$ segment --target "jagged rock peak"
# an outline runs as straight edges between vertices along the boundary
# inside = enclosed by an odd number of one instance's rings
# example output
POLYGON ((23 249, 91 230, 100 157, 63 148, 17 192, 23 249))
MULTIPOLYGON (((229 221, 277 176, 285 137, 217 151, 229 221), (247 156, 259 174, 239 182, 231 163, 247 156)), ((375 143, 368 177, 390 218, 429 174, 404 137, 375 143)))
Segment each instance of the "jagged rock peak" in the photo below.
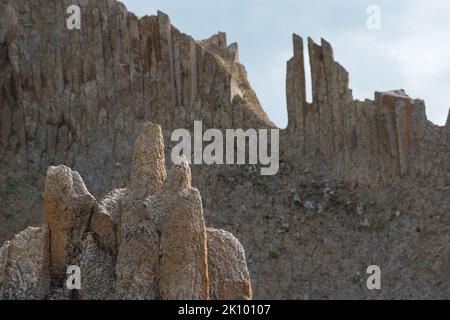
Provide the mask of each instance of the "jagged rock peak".
POLYGON ((382 95, 386 95, 398 98, 412 99, 411 98, 406 92, 404 89, 400 89, 398 90, 393 90, 381 93, 382 95))
POLYGON ((332 179, 384 185, 404 177, 437 176, 442 169, 448 150, 435 157, 432 150, 446 142, 448 133, 430 123, 426 118, 424 101, 414 100, 402 90, 375 93, 375 99, 362 102, 353 99, 352 91, 349 87, 349 73, 335 60, 333 50, 329 42, 321 38, 320 46, 308 37, 308 46, 312 88, 312 103, 306 102, 304 55, 303 41, 301 37, 293 34, 293 56, 287 63, 286 89, 288 116, 284 153, 289 157, 300 159, 297 163, 306 170, 324 174, 332 179), (427 159, 432 159, 438 164, 434 166, 425 164, 427 159))
POLYGON ((164 141, 160 127, 149 122, 145 122, 134 144, 132 165, 130 181, 130 186, 139 198, 144 198, 148 195, 153 194, 159 189, 164 182, 166 178, 164 146, 164 141))
POLYGON ((239 55, 238 44, 236 43, 227 44, 227 37, 226 33, 222 32, 218 32, 218 33, 214 35, 207 39, 200 41, 207 49, 223 58, 225 61, 233 63, 239 63, 239 55))

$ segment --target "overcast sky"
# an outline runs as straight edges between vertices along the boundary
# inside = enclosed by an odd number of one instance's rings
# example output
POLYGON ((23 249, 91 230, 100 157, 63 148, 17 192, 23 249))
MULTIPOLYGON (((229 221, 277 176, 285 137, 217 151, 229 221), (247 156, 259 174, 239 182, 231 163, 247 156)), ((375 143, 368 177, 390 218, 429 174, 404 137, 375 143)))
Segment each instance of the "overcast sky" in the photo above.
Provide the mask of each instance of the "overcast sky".
POLYGON ((128 9, 139 16, 156 14, 156 10, 161 10, 169 15, 174 26, 197 39, 204 39, 219 31, 227 32, 228 43, 239 42, 240 61, 247 69, 250 82, 269 116, 278 126, 285 127, 287 123, 285 89, 286 62, 292 55, 292 33, 297 33, 305 39, 310 35, 317 43, 322 36, 332 44, 336 59, 350 72, 350 85, 357 99, 373 98, 374 91, 384 91, 403 88, 411 97, 425 99, 428 118, 435 123, 441 125, 445 124, 450 103, 450 0, 347 0, 343 1, 327 0, 123 0, 128 9), (381 10, 381 30, 371 30, 367 28, 367 7, 377 5, 381 10))

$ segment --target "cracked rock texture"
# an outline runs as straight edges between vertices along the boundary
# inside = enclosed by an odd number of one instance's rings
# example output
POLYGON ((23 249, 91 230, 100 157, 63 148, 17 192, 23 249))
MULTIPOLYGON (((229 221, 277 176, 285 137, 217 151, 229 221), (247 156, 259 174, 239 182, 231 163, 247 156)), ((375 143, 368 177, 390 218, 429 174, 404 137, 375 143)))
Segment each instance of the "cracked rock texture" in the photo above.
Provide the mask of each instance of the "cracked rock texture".
MULTIPOLYGON (((8 240, 29 226, 41 226, 44 196, 69 202, 65 208, 55 201, 55 210, 67 209, 67 216, 49 215, 49 224, 59 223, 61 241, 52 249, 57 258, 48 269, 55 273, 67 261, 79 258, 83 249, 101 257, 105 277, 94 281, 110 283, 111 266, 116 258, 119 271, 114 294, 123 297, 155 297, 156 275, 161 266, 156 259, 158 231, 172 229, 172 217, 157 219, 146 211, 170 212, 174 202, 162 201, 169 184, 187 186, 176 193, 182 209, 187 210, 193 219, 200 214, 191 205, 198 202, 197 194, 187 187, 189 184, 186 166, 176 167, 181 173, 166 180, 163 163, 171 149, 170 135, 175 128, 192 129, 194 120, 202 120, 204 128, 275 128, 264 112, 247 79, 245 68, 239 62, 238 44, 228 44, 223 32, 198 42, 171 25, 169 17, 163 13, 138 18, 116 0, 48 1, 0 0, 0 242, 8 240), (52 175, 62 175, 71 193, 68 196, 49 189, 43 193, 45 172, 49 166, 64 165, 80 172, 91 195, 79 183, 79 176, 67 168, 55 167, 52 175), (66 8, 73 4, 80 4, 82 20, 81 30, 70 31, 65 26, 66 8), (164 154, 132 154, 133 140, 140 145, 146 141, 154 141, 149 145, 167 143, 164 154), (162 137, 145 134, 150 139, 139 142, 139 129, 147 121, 162 124, 162 137), (92 238, 80 238, 88 220, 92 238), (146 256, 133 255, 131 249, 139 246, 146 256), (134 261, 128 270, 121 261, 134 261), (77 229, 68 228, 69 223, 76 222, 77 229), (135 225, 143 216, 147 222, 135 225), (140 277, 147 277, 145 289, 140 277), (132 163, 149 163, 146 167, 132 163)), ((202 194, 202 207, 207 225, 230 231, 240 239, 248 258, 254 296, 265 299, 450 298, 450 117, 445 126, 437 126, 427 120, 424 100, 412 99, 402 90, 376 93, 373 100, 356 101, 349 86, 349 73, 335 60, 331 45, 323 39, 319 44, 309 38, 305 46, 301 37, 293 35, 293 57, 287 63, 286 85, 288 127, 280 131, 280 171, 275 177, 259 177, 255 166, 192 166, 194 184, 202 194), (378 264, 382 270, 382 291, 369 291, 365 284, 368 265, 378 264), (306 101, 305 73, 311 72, 313 101, 306 101), (309 54, 310 69, 306 70, 305 54, 309 54)), ((238 266, 212 263, 208 271, 210 278, 209 296, 245 298, 247 293, 228 292, 228 290, 246 290, 246 273, 225 275, 238 266), (218 277, 216 267, 226 272, 218 277)), ((203 252, 190 247, 180 252, 180 258, 195 250, 191 264, 172 270, 175 278, 185 273, 197 289, 203 286, 202 279, 193 278, 192 270, 203 270, 203 252)), ((180 221, 197 244, 204 241, 198 231, 203 222, 180 221)), ((207 245, 213 247, 219 240, 225 247, 235 247, 230 237, 207 231, 213 241, 207 245)), ((159 293, 172 298, 182 293, 173 291, 170 281, 162 285, 159 293)), ((161 241, 177 241, 171 234, 161 235, 161 241)), ((105 296, 114 289, 103 287, 97 294, 105 296)), ((86 298, 96 294, 94 287, 82 293, 86 298)), ((161 262, 171 264, 172 256, 161 256, 161 262)), ((61 281, 57 273, 51 276, 53 284, 61 281)), ((91 264, 96 262, 82 257, 80 263, 91 264)), ((206 294, 199 289, 192 297, 206 294)))
POLYGON ((43 228, 29 227, 28 229, 16 235, 14 239, 5 243, 0 249, 0 299, 20 300, 21 299, 39 299, 45 297, 49 292, 50 285, 49 272, 49 232, 47 228, 43 228))
POLYGON ((250 280, 243 247, 233 236, 225 231, 206 229, 203 214, 201 197, 197 189, 191 187, 191 172, 186 160, 182 159, 173 168, 167 178, 164 160, 164 146, 160 127, 146 122, 135 143, 132 172, 146 172, 139 176, 131 175, 129 188, 111 192, 100 203, 89 193, 79 174, 64 166, 49 167, 46 180, 45 215, 48 224, 40 228, 30 227, 0 248, 0 299, 190 299, 194 300, 211 299, 229 299, 237 297, 252 298, 250 280), (81 268, 81 290, 70 292, 66 285, 66 269, 73 264, 81 268))

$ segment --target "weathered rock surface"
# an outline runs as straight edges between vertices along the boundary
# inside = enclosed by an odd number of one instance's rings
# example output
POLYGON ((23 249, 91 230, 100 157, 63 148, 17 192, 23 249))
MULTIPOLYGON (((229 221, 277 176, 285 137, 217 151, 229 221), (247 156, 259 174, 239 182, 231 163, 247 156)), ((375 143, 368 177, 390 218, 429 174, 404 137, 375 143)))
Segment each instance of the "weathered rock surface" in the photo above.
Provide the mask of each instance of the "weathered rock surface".
POLYGON ((212 237, 212 246, 207 245, 210 232, 206 231, 200 194, 191 185, 190 168, 185 159, 173 168, 167 180, 164 161, 164 146, 160 127, 146 122, 134 146, 133 168, 128 189, 112 191, 99 203, 89 193, 79 174, 64 166, 50 167, 46 179, 45 213, 48 226, 37 228, 30 227, 0 248, 0 299, 190 299, 197 300, 210 298, 209 292, 217 292, 214 298, 227 299, 242 295, 251 297, 250 279, 242 247, 234 237, 228 235, 234 242, 232 246, 227 243, 221 245, 212 237), (81 291, 72 292, 66 288, 66 269, 73 264, 81 268, 81 291), (235 280, 234 274, 240 275, 241 287, 229 285, 217 286, 217 279, 225 284, 230 280, 235 280), (208 265, 213 264, 214 289, 210 286, 208 265), (208 260, 208 251, 212 251, 212 261, 208 260))
MULTIPOLYGON (((133 166, 132 146, 143 122, 161 123, 167 153, 170 149, 169 138, 173 128, 192 128, 194 120, 202 120, 206 128, 273 128, 248 82, 244 67, 239 63, 237 45, 228 45, 224 32, 198 42, 177 30, 164 13, 139 19, 118 2, 107 0, 79 1, 82 11, 82 29, 70 32, 65 26, 65 8, 74 3, 63 0, 47 2, 0 0, 0 241, 11 239, 30 225, 39 226, 45 218, 42 214, 44 170, 55 164, 63 164, 81 173, 91 194, 98 199, 87 234, 93 233, 93 243, 73 246, 68 252, 78 252, 82 246, 118 260, 101 259, 104 269, 111 270, 111 264, 124 272, 116 281, 115 296, 127 297, 127 285, 135 297, 162 297, 152 276, 159 267, 151 257, 146 261, 119 248, 136 247, 141 240, 146 243, 140 249, 150 253, 158 250, 153 231, 162 229, 162 213, 157 215, 147 212, 170 212, 161 205, 165 192, 157 191, 164 176, 161 155, 149 160, 149 168, 133 166), (137 263, 137 272, 148 275, 154 289, 142 289, 142 280, 127 274, 125 262, 128 258, 137 263), (148 182, 128 179, 133 176, 154 178, 148 189, 142 187, 148 182), (132 214, 136 210, 146 219, 143 223, 132 214), (126 228, 120 219, 131 223, 126 228)), ((450 118, 444 127, 435 126, 426 119, 424 101, 409 98, 403 91, 376 93, 374 100, 357 101, 353 99, 347 71, 336 61, 330 44, 323 39, 320 45, 309 39, 306 46, 300 36, 294 36, 294 55, 288 62, 286 84, 289 126, 282 131, 280 172, 275 177, 254 177, 254 166, 193 166, 193 183, 202 194, 203 212, 208 226, 229 230, 241 240, 247 254, 254 296, 258 298, 322 299, 339 298, 449 298, 450 176, 450 118), (378 263, 383 271, 383 291, 369 292, 364 283, 366 266, 378 263), (311 72, 313 101, 306 102, 305 72, 311 72), (305 70, 304 55, 309 53, 311 70, 305 70)), ((190 189, 187 175, 183 173, 176 181, 190 189)), ((212 287, 228 288, 224 281, 212 280, 212 287)), ((78 239, 77 234, 67 231, 60 237, 78 239)), ((232 275, 231 287, 236 288, 240 276, 232 275)), ((167 282, 166 294, 177 295, 167 282)), ((73 260, 71 255, 59 257, 61 261, 73 260)), ((190 268, 201 268, 200 258, 190 268)), ((160 190, 167 188, 172 179, 168 178, 160 190)), ((89 265, 94 262, 88 258, 80 260, 89 265)), ((113 289, 104 288, 103 297, 113 289)))
POLYGON ((210 290, 210 296, 220 300, 240 300, 251 299, 252 295, 250 284, 247 279, 251 276, 246 271, 246 261, 245 252, 242 246, 236 238, 231 233, 221 230, 211 229, 207 229, 209 270, 210 290))
POLYGON ((49 268, 49 234, 47 228, 41 228, 29 227, 28 229, 16 235, 14 239, 5 243, 0 249, 0 299, 18 300, 29 299, 41 299, 47 296, 50 287, 49 268))
MULTIPOLYGON (((0 178, 0 220, 0 241, 5 241, 30 225, 38 225, 43 222, 41 192, 46 170, 52 164, 64 164, 80 173, 93 195, 100 199, 107 191, 127 186, 131 169, 132 145, 143 122, 150 121, 160 124, 164 130, 163 135, 167 142, 173 128, 192 127, 193 120, 202 120, 205 126, 218 128, 239 127, 265 127, 273 125, 265 114, 247 80, 244 67, 227 56, 222 57, 207 49, 208 44, 191 38, 173 27, 168 16, 161 12, 154 16, 138 18, 118 2, 107 0, 89 0, 78 3, 82 10, 82 30, 68 30, 65 22, 67 7, 76 3, 60 0, 42 5, 38 2, 3 0, 0 4, 0 178), (18 186, 31 194, 24 199, 15 194, 18 186), (14 162, 14 175, 11 169, 14 162)), ((222 42, 216 46, 222 52, 227 43, 222 42)), ((237 55, 237 48, 233 44, 229 51, 237 55)), ((221 40, 227 41, 222 33, 221 40)))
POLYGON ((89 193, 82 179, 79 174, 64 166, 57 167, 49 167, 45 184, 45 199, 44 204, 45 216, 50 232, 51 279, 55 286, 62 287, 65 278, 67 266, 78 264, 77 260, 82 250, 82 246, 83 238, 88 229, 91 218, 97 206, 95 198, 89 193))
POLYGON ((448 128, 435 126, 426 118, 424 101, 420 100, 413 100, 402 90, 383 93, 375 92, 375 100, 357 101, 353 99, 347 71, 336 61, 330 44, 322 39, 320 46, 309 38, 308 43, 312 82, 312 103, 306 103, 303 39, 294 34, 294 56, 287 64, 287 95, 289 123, 286 132, 285 143, 296 146, 283 148, 287 155, 295 158, 301 168, 326 175, 342 181, 368 183, 374 186, 381 184, 385 186, 402 177, 435 177, 448 175, 450 164, 444 160, 448 158, 448 128))

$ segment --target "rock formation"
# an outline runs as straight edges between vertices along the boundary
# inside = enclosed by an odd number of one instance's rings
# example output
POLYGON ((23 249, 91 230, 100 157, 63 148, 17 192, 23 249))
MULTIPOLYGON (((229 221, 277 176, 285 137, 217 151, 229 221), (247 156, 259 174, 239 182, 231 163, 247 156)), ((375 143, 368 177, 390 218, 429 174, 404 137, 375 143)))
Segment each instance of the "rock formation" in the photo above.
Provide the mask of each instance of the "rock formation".
MULTIPOLYGON (((223 32, 198 42, 175 28, 164 13, 138 18, 118 2, 111 0, 79 1, 82 12, 82 30, 68 30, 65 25, 66 7, 76 3, 63 0, 51 1, 44 7, 38 2, 22 0, 0 0, 0 241, 11 239, 27 226, 39 226, 44 220, 42 206, 44 196, 67 202, 68 217, 49 216, 47 221, 58 229, 58 244, 53 246, 51 272, 58 272, 66 262, 78 257, 86 265, 101 263, 96 270, 105 270, 102 280, 92 273, 82 278, 89 282, 111 283, 113 261, 135 260, 136 270, 120 270, 113 294, 154 297, 156 290, 143 287, 140 278, 132 279, 129 272, 147 275, 154 288, 158 285, 154 256, 157 241, 176 243, 171 234, 155 236, 154 230, 171 229, 172 219, 143 224, 139 230, 132 229, 136 210, 145 217, 147 210, 170 211, 170 201, 161 204, 154 200, 163 194, 165 173, 154 168, 162 168, 162 154, 153 154, 150 167, 130 166, 147 160, 132 153, 132 145, 142 124, 148 121, 161 124, 168 153, 170 132, 178 128, 192 129, 194 120, 201 120, 206 128, 274 128, 247 80, 245 68, 240 64, 237 44, 228 45, 223 32), (85 178, 89 195, 77 174, 57 166, 50 176, 71 178, 72 198, 50 188, 42 193, 46 169, 56 164, 72 168, 85 178), (129 256, 128 251, 117 249, 138 246, 142 239, 145 256, 129 256), (67 229, 69 223, 76 223, 78 230, 67 229), (84 251, 93 253, 83 258, 78 253, 84 251), (94 209, 91 219, 84 219, 94 209), (82 219, 74 212, 84 212, 82 219), (87 236, 82 236, 88 222, 87 236)), ((202 193, 204 216, 209 226, 230 231, 241 240, 246 252, 255 297, 268 299, 393 298, 448 298, 450 217, 449 189, 450 183, 450 118, 445 126, 435 126, 426 119, 424 101, 409 98, 403 90, 376 93, 373 100, 358 101, 353 99, 347 71, 335 60, 330 44, 323 39, 319 45, 308 39, 306 54, 301 37, 293 35, 294 55, 288 62, 286 82, 288 123, 280 138, 280 171, 275 177, 259 177, 252 166, 193 166, 193 183, 202 193), (364 285, 366 267, 378 263, 383 271, 383 291, 370 293, 364 285), (313 101, 306 101, 305 72, 311 72, 313 101), (310 70, 305 70, 304 54, 310 55, 310 70)), ((240 266, 209 263, 210 297, 231 297, 235 290, 249 285, 237 273, 229 284, 215 270, 234 270, 240 266)), ((236 243, 228 235, 207 230, 208 248, 222 242, 222 247, 236 248, 236 243)), ((23 238, 45 238, 43 229, 19 235, 4 248, 20 247, 23 238)), ((201 253, 182 270, 171 270, 174 277, 201 268, 201 253)), ((182 196, 193 201, 179 203, 193 218, 199 215, 191 206, 198 197, 191 190, 182 196)), ((85 289, 84 296, 110 296, 113 288, 101 285, 102 291, 85 289)), ((198 245, 203 239, 195 235, 202 223, 185 226, 198 245)), ((25 259, 33 274, 46 273, 35 260, 25 259)), ((168 297, 177 297, 168 281, 157 292, 168 297)), ((161 256, 161 263, 172 263, 173 256, 161 256)), ((58 284, 62 279, 53 273, 51 284, 58 284)), ((195 287, 203 287, 202 280, 196 279, 195 287)), ((184 178, 178 178, 178 185, 186 185, 184 178)), ((28 250, 40 250, 42 243, 28 250)), ((46 213, 62 208, 46 208, 46 213)), ((190 255, 188 250, 180 256, 190 255)))
POLYGON ((442 176, 449 170, 448 153, 448 127, 438 127, 427 121, 424 101, 411 99, 403 90, 375 94, 375 100, 355 101, 349 88, 349 77, 347 72, 339 63, 335 62, 331 45, 322 39, 320 46, 309 38, 308 43, 312 83, 312 103, 306 103, 303 39, 294 34, 294 56, 288 63, 286 84, 289 122, 286 132, 286 142, 296 146, 285 149, 294 154, 296 158, 305 168, 316 172, 325 170, 329 176, 335 176, 340 180, 388 184, 402 177, 442 176), (442 151, 436 155, 436 150, 442 151))
POLYGON ((81 2, 82 30, 68 30, 66 26, 66 8, 74 3, 61 0, 49 2, 44 6, 36 2, 4 0, 0 2, 1 19, 0 24, 0 179, 1 210, 16 219, 4 219, 0 225, 0 241, 6 240, 29 225, 40 225, 44 216, 25 212, 42 212, 40 195, 46 169, 53 164, 64 164, 80 172, 93 195, 101 197, 111 189, 122 188, 128 181, 131 159, 131 146, 143 121, 151 121, 161 125, 166 143, 174 128, 190 127, 194 120, 202 120, 206 128, 255 127, 273 126, 261 107, 247 80, 244 67, 237 62, 237 47, 227 48, 225 34, 220 34, 221 41, 196 41, 173 27, 168 16, 161 12, 154 16, 138 18, 118 2, 107 0, 81 2), (19 199, 11 189, 24 185, 33 184, 33 199, 19 199), (8 174, 13 162, 15 175, 8 174), (222 56, 207 49, 214 47, 222 56))
POLYGON ((172 168, 166 179, 162 133, 159 126, 146 122, 135 144, 131 178, 128 188, 112 191, 100 203, 90 194, 79 174, 66 166, 50 167, 47 174, 45 189, 45 213, 47 224, 40 228, 30 227, 0 248, 0 299, 196 299, 250 299, 252 295, 244 249, 234 236, 222 230, 206 229, 202 209, 202 201, 198 190, 191 187, 191 171, 185 159, 172 168), (81 268, 81 290, 72 292, 66 287, 67 268, 73 265, 81 268))

